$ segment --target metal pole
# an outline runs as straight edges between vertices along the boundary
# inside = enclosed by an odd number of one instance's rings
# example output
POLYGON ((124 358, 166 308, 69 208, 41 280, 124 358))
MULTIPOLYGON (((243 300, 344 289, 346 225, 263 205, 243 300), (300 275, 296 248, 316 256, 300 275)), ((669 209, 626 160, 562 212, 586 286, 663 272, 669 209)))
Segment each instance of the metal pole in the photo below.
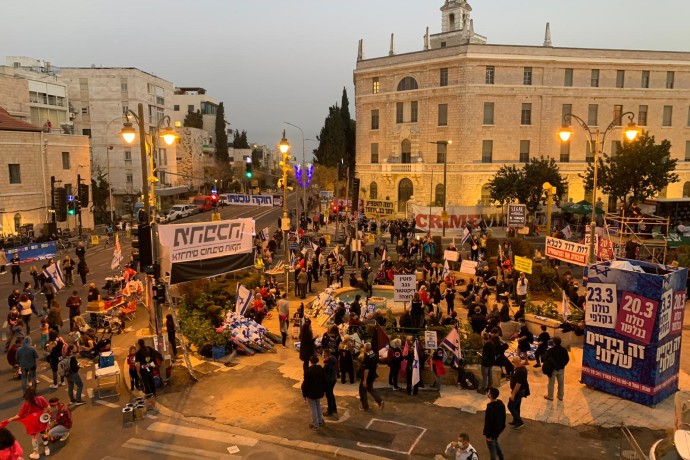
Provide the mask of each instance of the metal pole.
MULTIPOLYGON (((296 128, 300 130, 302 138, 302 148, 303 152, 302 159, 303 159, 302 163, 302 167, 300 171, 300 177, 298 178, 298 182, 302 182, 303 178, 303 174, 306 169, 306 159, 305 142, 304 133, 301 127, 294 124, 287 122, 283 122, 286 124, 296 128)), ((302 204, 302 208, 306 218, 307 211, 306 208, 307 203, 306 202, 306 188, 302 186, 303 195, 302 199, 303 203, 302 204)))
POLYGON ((52 220, 51 218, 52 225, 51 232, 54 232, 57 236, 57 227, 56 214, 55 191, 54 193, 55 187, 55 183, 56 181, 55 176, 51 176, 51 198, 52 220))
POLYGON ((288 170, 287 161, 287 152, 283 156, 283 189, 284 209, 283 218, 281 221, 281 226, 283 233, 284 255, 285 288, 285 293, 289 295, 289 264, 290 260, 289 258, 288 235, 289 226, 288 203, 288 199, 287 174, 288 170))
POLYGON ((433 167, 431 171, 430 193, 429 211, 428 224, 428 235, 430 235, 431 227, 432 205, 433 202, 434 204, 433 193, 433 176, 434 172, 433 167))
MULTIPOLYGON (((447 181, 446 183, 447 175, 447 160, 448 146, 448 142, 445 142, 444 157, 443 182, 443 212, 446 216, 447 192, 447 181)), ((446 219, 442 219, 442 236, 445 237, 446 233, 446 219)))
MULTIPOLYGON (((79 210, 79 215, 77 216, 78 220, 78 232, 80 238, 82 235, 82 215, 81 206, 82 198, 80 195, 78 200, 79 210)), ((81 177, 79 173, 77 176, 77 181, 78 185, 77 190, 77 194, 81 193, 80 192, 81 184, 81 177)))
POLYGON ((149 192, 147 177, 148 177, 147 147, 146 132, 144 114, 144 108, 142 103, 138 103, 138 115, 137 119, 139 131, 140 154, 142 181, 142 191, 144 198, 143 208, 147 218, 150 219, 151 214, 149 192))
POLYGON ((547 190, 547 224, 546 235, 550 237, 551 235, 551 228, 552 206, 553 200, 551 190, 547 190))
POLYGON ((114 209, 112 191, 112 185, 110 171, 109 152, 109 148, 107 144, 106 145, 107 166, 108 176, 109 199, 110 211, 110 222, 112 227, 114 224, 114 209))
POLYGON ((334 217, 336 222, 335 235, 334 237, 336 245, 338 240, 339 222, 339 181, 340 169, 342 165, 342 159, 341 161, 341 166, 338 166, 337 170, 336 181, 335 199, 336 211, 334 217))
POLYGON ((596 131, 596 136, 594 158, 594 166, 592 204, 592 214, 590 226, 590 248, 589 261, 591 265, 596 264, 595 241, 596 211, 597 180, 599 151, 601 147, 599 140, 600 132, 598 128, 596 131))

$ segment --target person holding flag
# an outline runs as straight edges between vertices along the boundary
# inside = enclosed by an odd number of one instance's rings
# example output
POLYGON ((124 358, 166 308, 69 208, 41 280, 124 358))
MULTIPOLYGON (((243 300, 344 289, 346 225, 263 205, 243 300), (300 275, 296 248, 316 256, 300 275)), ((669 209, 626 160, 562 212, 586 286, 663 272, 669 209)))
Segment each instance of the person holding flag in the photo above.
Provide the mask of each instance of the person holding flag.
POLYGON ((420 369, 421 369, 421 355, 419 347, 419 343, 416 339, 413 344, 408 348, 408 352, 406 356, 407 394, 410 395, 417 395, 419 386, 423 386, 420 369))
POLYGON ((115 270, 120 268, 120 265, 123 259, 120 242, 119 241, 119 236, 117 233, 115 236, 115 243, 112 261, 111 262, 111 269, 115 270))

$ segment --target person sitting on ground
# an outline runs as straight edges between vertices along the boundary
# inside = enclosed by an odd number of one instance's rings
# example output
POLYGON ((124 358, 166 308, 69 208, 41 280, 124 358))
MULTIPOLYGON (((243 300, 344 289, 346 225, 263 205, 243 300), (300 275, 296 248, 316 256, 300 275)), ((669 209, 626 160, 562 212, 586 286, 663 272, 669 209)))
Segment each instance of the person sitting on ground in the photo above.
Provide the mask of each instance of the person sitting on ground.
POLYGON ((449 325, 454 326, 458 324, 457 316, 457 312, 453 311, 450 315, 445 317, 442 322, 442 325, 445 326, 449 325))
POLYGON ((72 420, 72 414, 69 408, 56 397, 49 399, 50 409, 55 411, 52 415, 52 419, 46 430, 47 436, 49 441, 54 441, 58 440, 64 442, 69 436, 73 421, 72 420))

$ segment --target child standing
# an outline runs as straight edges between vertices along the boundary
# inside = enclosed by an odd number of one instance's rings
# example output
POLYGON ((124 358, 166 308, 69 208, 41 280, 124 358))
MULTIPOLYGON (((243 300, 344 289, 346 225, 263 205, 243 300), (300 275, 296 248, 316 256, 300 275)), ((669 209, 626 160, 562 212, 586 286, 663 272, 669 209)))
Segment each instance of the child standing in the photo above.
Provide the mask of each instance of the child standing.
POLYGON ((136 356, 136 349, 134 346, 130 346, 129 353, 127 357, 127 363, 129 370, 131 388, 132 392, 136 387, 138 389, 142 386, 136 368, 135 360, 136 356))
POLYGON ((41 335, 41 349, 44 351, 49 340, 49 326, 47 321, 44 317, 42 320, 41 318, 41 325, 40 329, 41 335))

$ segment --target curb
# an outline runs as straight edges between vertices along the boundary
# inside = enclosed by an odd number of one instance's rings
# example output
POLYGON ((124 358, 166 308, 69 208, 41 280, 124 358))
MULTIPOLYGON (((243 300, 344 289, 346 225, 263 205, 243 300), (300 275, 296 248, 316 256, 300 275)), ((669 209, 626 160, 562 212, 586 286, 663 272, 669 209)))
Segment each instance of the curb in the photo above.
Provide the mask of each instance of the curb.
POLYGON ((236 435, 250 437, 261 441, 286 447, 306 450, 321 454, 326 454, 327 457, 356 460, 386 460, 387 458, 351 449, 301 440, 292 440, 272 435, 263 434, 198 417, 189 417, 163 406, 160 402, 156 401, 156 409, 160 414, 168 417, 193 423, 220 431, 236 435))

